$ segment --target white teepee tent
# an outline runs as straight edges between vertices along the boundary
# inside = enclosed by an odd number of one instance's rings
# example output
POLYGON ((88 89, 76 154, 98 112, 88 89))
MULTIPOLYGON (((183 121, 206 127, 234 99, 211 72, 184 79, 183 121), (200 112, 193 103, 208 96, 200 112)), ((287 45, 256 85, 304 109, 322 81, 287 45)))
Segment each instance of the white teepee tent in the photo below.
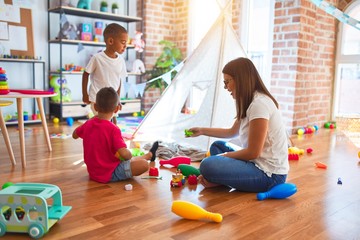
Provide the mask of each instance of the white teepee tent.
POLYGON ((225 64, 231 60, 240 57, 245 57, 246 54, 241 45, 236 34, 231 25, 231 21, 227 17, 225 8, 209 31, 192 54, 186 61, 183 67, 170 84, 165 90, 161 98, 153 106, 135 132, 133 136, 135 141, 151 141, 158 140, 175 142, 179 144, 186 144, 206 151, 213 139, 203 136, 193 138, 185 138, 184 130, 193 127, 229 127, 233 124, 236 114, 235 103, 228 91, 224 89, 223 80, 222 69, 225 64), (198 99, 203 98, 202 104, 198 104, 198 112, 191 114, 186 114, 182 112, 183 106, 193 99, 198 99))

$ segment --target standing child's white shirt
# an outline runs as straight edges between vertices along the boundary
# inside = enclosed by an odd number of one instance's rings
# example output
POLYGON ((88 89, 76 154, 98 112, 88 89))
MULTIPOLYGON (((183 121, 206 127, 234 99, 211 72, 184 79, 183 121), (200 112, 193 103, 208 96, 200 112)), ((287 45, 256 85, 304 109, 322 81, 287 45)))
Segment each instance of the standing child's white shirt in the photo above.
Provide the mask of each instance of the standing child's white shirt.
POLYGON ((106 87, 112 87, 116 91, 120 88, 121 84, 121 79, 125 79, 127 76, 126 66, 125 61, 122 56, 118 54, 116 58, 111 58, 107 56, 104 52, 100 52, 91 57, 91 58, 85 69, 86 72, 90 74, 90 79, 89 100, 94 103, 96 99, 96 94, 101 88, 106 87))

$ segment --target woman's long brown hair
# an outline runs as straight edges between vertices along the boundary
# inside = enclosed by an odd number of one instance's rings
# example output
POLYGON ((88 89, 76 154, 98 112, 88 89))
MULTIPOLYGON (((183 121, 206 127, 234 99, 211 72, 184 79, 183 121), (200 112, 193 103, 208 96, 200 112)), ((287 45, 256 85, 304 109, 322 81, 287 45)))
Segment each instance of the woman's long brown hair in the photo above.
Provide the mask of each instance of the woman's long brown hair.
POLYGON ((273 101, 277 108, 279 107, 278 103, 275 99, 270 93, 264 84, 257 70, 252 61, 247 58, 237 58, 227 63, 223 68, 222 73, 227 74, 231 76, 235 82, 235 95, 237 111, 237 119, 239 120, 246 117, 246 112, 253 99, 256 91, 264 94, 270 97, 273 101))

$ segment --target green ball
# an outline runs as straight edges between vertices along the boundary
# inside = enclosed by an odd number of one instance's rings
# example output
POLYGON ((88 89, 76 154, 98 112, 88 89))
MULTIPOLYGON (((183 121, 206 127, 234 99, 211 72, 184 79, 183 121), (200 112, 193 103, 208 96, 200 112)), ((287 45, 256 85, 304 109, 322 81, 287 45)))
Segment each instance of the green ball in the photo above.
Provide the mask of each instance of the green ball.
POLYGON ((326 122, 324 125, 325 128, 330 128, 330 122, 326 122))

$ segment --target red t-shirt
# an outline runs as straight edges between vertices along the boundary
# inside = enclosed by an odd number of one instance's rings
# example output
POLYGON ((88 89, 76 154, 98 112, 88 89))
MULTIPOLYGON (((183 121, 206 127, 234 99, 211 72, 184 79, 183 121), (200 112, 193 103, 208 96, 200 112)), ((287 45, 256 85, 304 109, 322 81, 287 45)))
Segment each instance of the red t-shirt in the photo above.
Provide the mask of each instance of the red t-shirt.
POLYGON ((120 160, 114 156, 116 152, 119 148, 126 148, 127 146, 122 137, 120 129, 110 121, 101 119, 94 117, 76 129, 76 134, 83 139, 84 157, 84 161, 87 167, 87 170, 91 179, 98 182, 105 183, 109 182, 111 180, 112 174, 116 167, 120 164, 120 160))

